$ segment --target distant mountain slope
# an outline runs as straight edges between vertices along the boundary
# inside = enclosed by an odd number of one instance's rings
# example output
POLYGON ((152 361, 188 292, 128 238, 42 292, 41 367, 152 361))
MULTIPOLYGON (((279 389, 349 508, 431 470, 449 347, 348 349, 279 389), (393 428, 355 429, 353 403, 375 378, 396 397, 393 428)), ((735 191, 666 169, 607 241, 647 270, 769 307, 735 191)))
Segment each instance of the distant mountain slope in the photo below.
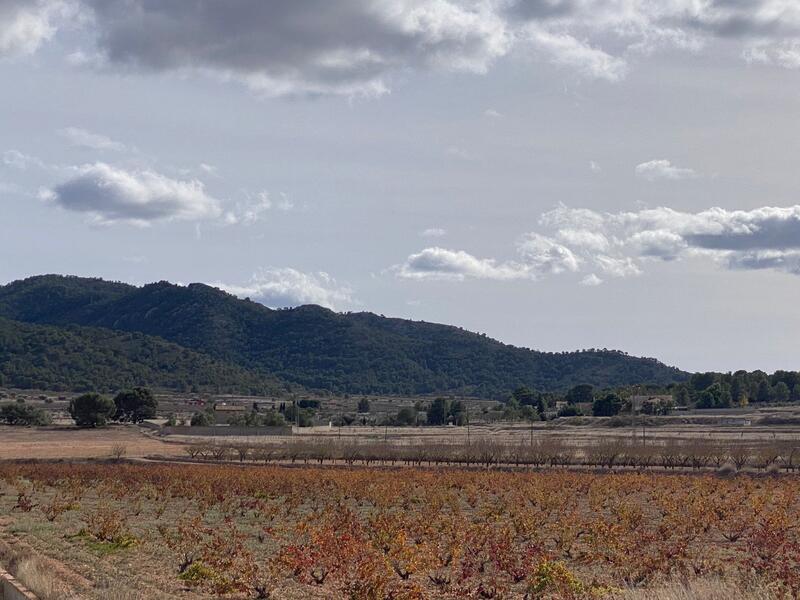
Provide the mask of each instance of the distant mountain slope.
POLYGON ((455 391, 487 397, 501 396, 520 384, 544 390, 564 389, 579 382, 607 386, 644 382, 667 383, 684 379, 686 374, 652 359, 638 358, 614 351, 586 351, 566 353, 545 353, 506 345, 489 338, 451 326, 381 317, 370 313, 341 314, 313 305, 284 310, 273 310, 202 284, 182 286, 161 282, 139 287, 97 280, 49 275, 19 281, 0 287, 0 315, 16 320, 57 325, 76 324, 145 333, 163 338, 212 357, 313 388, 352 393, 426 393, 455 391))
POLYGON ((273 378, 222 362, 153 336, 71 325, 64 327, 23 323, 0 318, 0 383, 11 387, 79 391, 91 390, 109 392, 139 385, 183 391, 191 390, 253 394, 281 393, 286 391, 284 384, 273 378))

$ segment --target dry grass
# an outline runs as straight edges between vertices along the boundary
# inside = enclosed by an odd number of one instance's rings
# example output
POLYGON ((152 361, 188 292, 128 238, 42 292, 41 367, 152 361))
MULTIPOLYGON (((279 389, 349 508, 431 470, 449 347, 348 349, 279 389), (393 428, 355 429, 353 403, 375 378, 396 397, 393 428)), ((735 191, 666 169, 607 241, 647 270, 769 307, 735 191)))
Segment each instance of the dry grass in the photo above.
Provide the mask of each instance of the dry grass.
POLYGON ((687 582, 675 581, 660 587, 627 591, 617 596, 613 600, 772 600, 779 600, 779 597, 766 588, 762 586, 717 579, 705 579, 687 582))
POLYGON ((111 456, 113 448, 117 445, 126 446, 126 457, 141 457, 151 455, 173 456, 184 454, 181 444, 169 443, 144 435, 137 427, 127 426, 117 426, 93 429, 59 428, 54 427, 33 429, 20 427, 0 426, 0 459, 54 459, 83 458, 107 458, 111 456))
POLYGON ((40 558, 31 556, 23 559, 17 564, 15 577, 41 600, 78 600, 79 596, 73 594, 69 588, 61 581, 48 563, 40 558))

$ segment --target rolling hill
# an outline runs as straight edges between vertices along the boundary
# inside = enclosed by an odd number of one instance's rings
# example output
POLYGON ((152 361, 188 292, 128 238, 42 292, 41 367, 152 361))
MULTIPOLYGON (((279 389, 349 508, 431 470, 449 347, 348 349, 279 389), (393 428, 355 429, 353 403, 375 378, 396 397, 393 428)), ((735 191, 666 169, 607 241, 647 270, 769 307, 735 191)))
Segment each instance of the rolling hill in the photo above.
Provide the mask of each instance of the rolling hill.
POLYGON ((550 353, 515 347, 453 326, 388 318, 369 313, 338 313, 313 305, 275 311, 255 302, 241 299, 204 284, 177 285, 162 281, 140 287, 97 279, 46 275, 13 282, 0 288, 0 317, 15 321, 59 327, 77 326, 143 334, 161 339, 245 371, 315 389, 343 393, 417 394, 440 392, 455 392, 498 398, 520 384, 543 390, 561 390, 580 382, 603 387, 646 382, 664 384, 685 379, 686 374, 653 359, 633 357, 618 351, 599 350, 550 353))

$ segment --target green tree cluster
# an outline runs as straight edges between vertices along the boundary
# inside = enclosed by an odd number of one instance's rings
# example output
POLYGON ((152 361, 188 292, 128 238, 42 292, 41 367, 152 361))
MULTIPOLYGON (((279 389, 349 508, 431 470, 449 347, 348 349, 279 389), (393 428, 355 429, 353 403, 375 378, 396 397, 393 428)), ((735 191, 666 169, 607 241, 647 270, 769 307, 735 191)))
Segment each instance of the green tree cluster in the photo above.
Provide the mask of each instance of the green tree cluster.
POLYGON ((23 403, 16 402, 14 403, 6 403, 0 404, 0 422, 13 426, 42 426, 50 424, 52 420, 48 412, 39 408, 23 403))
POLYGON ((102 427, 112 420, 117 410, 117 407, 112 399, 93 392, 87 393, 72 399, 69 404, 68 410, 71 417, 79 427, 102 427))

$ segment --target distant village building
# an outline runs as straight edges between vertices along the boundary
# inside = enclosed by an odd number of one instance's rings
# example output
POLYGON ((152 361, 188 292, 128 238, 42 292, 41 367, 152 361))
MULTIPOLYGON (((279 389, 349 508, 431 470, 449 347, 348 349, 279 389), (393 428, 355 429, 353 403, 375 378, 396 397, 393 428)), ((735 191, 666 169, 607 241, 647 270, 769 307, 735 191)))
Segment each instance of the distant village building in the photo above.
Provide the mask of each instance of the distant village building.
POLYGON ((722 420, 722 425, 739 426, 751 426, 751 419, 747 418, 735 417, 730 417, 722 420))
POLYGON ((643 412, 644 405, 669 407, 670 411, 674 406, 674 400, 672 395, 635 395, 630 397, 630 401, 634 412, 643 412))
POLYGON ((228 415, 232 415, 239 414, 247 412, 248 407, 241 405, 217 404, 214 408, 215 413, 223 413, 228 415))

